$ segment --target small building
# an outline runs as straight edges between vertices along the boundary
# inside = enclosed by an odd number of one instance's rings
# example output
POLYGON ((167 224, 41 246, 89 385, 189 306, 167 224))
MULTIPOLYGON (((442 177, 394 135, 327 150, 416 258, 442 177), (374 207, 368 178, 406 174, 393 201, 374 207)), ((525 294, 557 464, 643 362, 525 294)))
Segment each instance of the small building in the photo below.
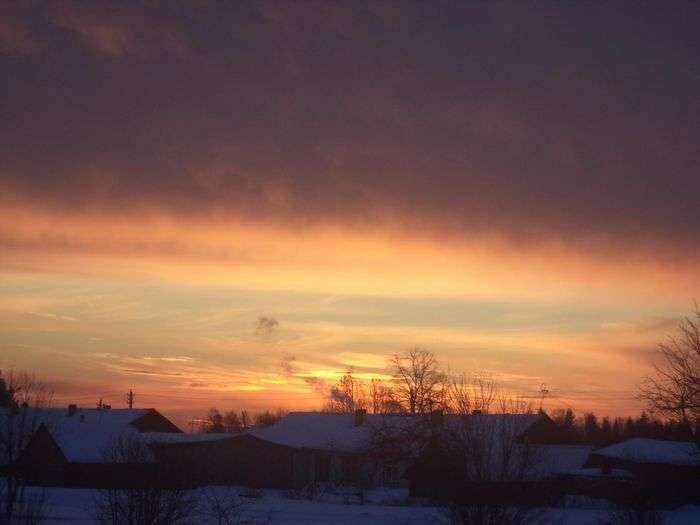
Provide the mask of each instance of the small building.
POLYGON ((411 495, 464 503, 471 502, 548 504, 560 496, 556 486, 557 473, 583 467, 593 447, 558 444, 561 434, 555 423, 545 414, 479 414, 446 416, 444 425, 436 428, 433 435, 427 440, 415 461, 405 475, 409 479, 411 495))
POLYGON ((262 488, 295 488, 295 459, 297 451, 293 448, 263 440, 250 433, 235 434, 184 434, 168 436, 160 434, 148 434, 144 435, 153 453, 155 462, 170 473, 171 480, 180 486, 235 485, 262 488))
POLYGON ((408 465, 408 458, 401 451, 387 450, 380 454, 381 443, 377 442, 379 437, 399 441, 401 434, 410 435, 410 429, 421 419, 416 416, 388 414, 368 414, 363 410, 358 410, 352 413, 304 412, 292 412, 270 427, 254 430, 251 435, 266 442, 286 447, 290 450, 293 464, 291 484, 297 486, 319 482, 373 486, 391 486, 406 485, 402 476, 408 465))
MULTIPOLYGON (((543 414, 475 414, 467 416, 447 415, 437 412, 424 415, 394 414, 367 414, 363 409, 352 413, 292 412, 270 427, 253 430, 247 435, 268 444, 256 443, 256 448, 276 444, 280 448, 278 454, 287 458, 282 462, 285 466, 277 479, 288 486, 301 486, 311 483, 323 482, 364 486, 409 486, 416 495, 430 483, 430 476, 424 476, 427 465, 423 460, 430 455, 430 444, 450 439, 451 431, 463 428, 464 422, 486 441, 498 432, 508 434, 512 440, 521 442, 520 450, 533 450, 539 446, 537 453, 545 455, 538 468, 550 471, 583 467, 591 447, 553 447, 545 452, 544 445, 557 442, 559 430, 549 417, 543 414)), ((441 476, 441 484, 448 471, 440 465, 432 480, 441 476)), ((224 446, 236 446, 237 441, 232 442, 224 446)), ((448 457, 446 463, 455 462, 448 457)))
POLYGON ((408 459, 400 454, 377 454, 374 439, 380 435, 399 439, 398 433, 419 421, 417 417, 400 415, 369 415, 362 411, 352 413, 292 412, 270 427, 252 429, 244 433, 216 435, 177 435, 154 433, 144 434, 158 464, 165 465, 176 464, 183 483, 196 485, 215 484, 230 484, 257 487, 299 489, 318 483, 361 485, 406 485, 402 475, 408 465, 408 459))
POLYGON ((263 428, 255 428, 243 433, 216 440, 189 440, 181 436, 155 437, 150 443, 158 462, 165 464, 177 461, 197 484, 232 484, 259 487, 300 489, 318 483, 361 486, 405 486, 407 482, 403 475, 416 454, 415 439, 417 430, 425 420, 423 416, 367 414, 363 409, 352 413, 292 412, 271 426, 263 428))
POLYGON ((585 466, 585 471, 596 473, 598 479, 609 478, 625 479, 626 484, 608 482, 605 497, 615 500, 664 506, 671 506, 685 502, 700 502, 700 449, 696 443, 670 441, 645 438, 634 438, 593 451, 585 466))
POLYGON ((651 484, 696 480, 700 480, 700 449, 697 443, 671 441, 643 438, 635 438, 593 451, 586 466, 600 469, 605 473, 616 469, 628 472, 637 480, 644 483, 651 484))
POLYGON ((15 468, 30 484, 87 487, 115 486, 132 484, 136 480, 151 481, 155 474, 152 457, 146 448, 137 446, 141 441, 140 436, 151 433, 183 435, 180 429, 155 409, 80 409, 74 404, 65 409, 31 409, 36 420, 36 430, 19 456, 15 468))

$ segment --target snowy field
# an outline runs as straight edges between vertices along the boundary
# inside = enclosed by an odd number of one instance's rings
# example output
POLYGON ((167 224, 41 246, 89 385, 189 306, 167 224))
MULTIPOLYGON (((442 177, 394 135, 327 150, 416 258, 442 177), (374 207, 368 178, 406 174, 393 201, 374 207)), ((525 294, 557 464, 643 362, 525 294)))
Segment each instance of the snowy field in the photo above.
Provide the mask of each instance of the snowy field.
MULTIPOLYGON (((449 525, 449 520, 442 509, 436 507, 407 504, 405 492, 397 491, 370 491, 363 505, 340 495, 324 495, 319 502, 289 498, 283 492, 268 490, 253 497, 240 496, 236 499, 241 502, 236 523, 282 525, 321 524, 345 525, 350 524, 377 524, 406 525, 423 523, 449 525)), ((44 523, 56 525, 69 523, 86 524, 96 523, 94 506, 99 493, 95 490, 51 488, 47 489, 31 489, 44 493, 46 500, 44 523)), ((587 504, 579 502, 575 508, 559 509, 541 509, 533 523, 567 525, 602 524, 608 520, 611 512, 602 504, 587 504)), ((700 523, 700 507, 687 507, 664 513, 665 525, 688 525, 700 523)), ((192 516, 191 523, 218 523, 214 516, 207 516, 206 505, 202 503, 200 511, 192 516)), ((236 492, 229 488, 214 487, 201 490, 222 497, 234 496, 236 492)), ((245 489, 240 489, 240 494, 246 494, 245 489)))

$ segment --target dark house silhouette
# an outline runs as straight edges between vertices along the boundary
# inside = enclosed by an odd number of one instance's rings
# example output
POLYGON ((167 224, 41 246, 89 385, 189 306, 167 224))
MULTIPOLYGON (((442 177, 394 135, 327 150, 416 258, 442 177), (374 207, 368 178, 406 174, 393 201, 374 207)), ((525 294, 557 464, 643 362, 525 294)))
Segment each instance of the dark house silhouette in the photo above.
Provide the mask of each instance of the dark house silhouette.
POLYGON ((145 482, 152 480, 155 475, 152 461, 119 461, 114 458, 113 449, 119 440, 133 438, 153 432, 183 435, 180 429, 155 409, 78 409, 74 404, 67 409, 32 409, 38 424, 37 429, 20 455, 14 468, 29 484, 77 487, 96 487, 129 485, 141 480, 145 482))
POLYGON ((405 473, 413 496, 464 503, 474 502, 547 504, 560 497, 556 479, 559 473, 582 468, 592 447, 561 444, 562 435, 556 424, 545 414, 486 414, 476 413, 471 415, 450 415, 445 417, 443 425, 432 428, 432 434, 428 435, 411 466, 405 473))
POLYGON ((531 475, 540 479, 556 471, 582 468, 590 447, 550 446, 546 451, 544 445, 555 443, 559 437, 556 425, 545 415, 495 415, 479 414, 468 416, 443 415, 437 412, 423 416, 399 414, 375 415, 359 411, 352 413, 292 412, 268 428, 256 428, 240 434, 185 434, 155 409, 72 409, 43 410, 41 425, 19 458, 17 469, 32 484, 77 487, 133 487, 139 484, 186 487, 226 484, 273 488, 301 488, 317 483, 345 484, 359 486, 409 486, 413 495, 434 496, 465 482, 453 468, 454 460, 441 452, 439 445, 447 430, 468 421, 488 438, 493 429, 506 426, 514 432, 508 435, 520 446, 538 446, 544 460, 532 465, 531 475), (147 452, 135 460, 114 457, 110 451, 123 440, 137 441, 147 452))
POLYGON ((587 469, 595 469, 602 475, 612 475, 623 472, 630 481, 633 488, 632 496, 638 499, 653 500, 665 504, 672 504, 676 502, 700 502, 700 449, 697 443, 672 441, 643 438, 634 438, 592 452, 586 464, 587 469))
POLYGON ((186 442, 176 437, 165 442, 160 438, 153 441, 152 448, 159 461, 165 464, 175 460, 188 465, 187 470, 196 484, 225 483, 274 488, 301 488, 314 483, 325 483, 363 485, 394 485, 406 484, 401 475, 409 463, 405 457, 379 458, 373 452, 372 438, 379 430, 399 434, 420 418, 403 415, 368 415, 363 410, 354 413, 292 412, 270 427, 253 429, 241 434, 199 442, 186 442))

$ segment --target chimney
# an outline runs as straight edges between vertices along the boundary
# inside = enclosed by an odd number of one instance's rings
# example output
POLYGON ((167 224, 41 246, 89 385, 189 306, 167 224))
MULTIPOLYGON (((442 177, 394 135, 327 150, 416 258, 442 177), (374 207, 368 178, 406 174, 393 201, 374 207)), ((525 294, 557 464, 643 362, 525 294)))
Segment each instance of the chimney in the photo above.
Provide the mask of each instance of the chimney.
POLYGON ((77 405, 75 404, 69 404, 68 407, 68 415, 69 417, 74 416, 77 412, 77 405))
POLYGON ((363 425, 366 413, 366 409, 356 409, 355 411, 354 424, 355 428, 363 425))

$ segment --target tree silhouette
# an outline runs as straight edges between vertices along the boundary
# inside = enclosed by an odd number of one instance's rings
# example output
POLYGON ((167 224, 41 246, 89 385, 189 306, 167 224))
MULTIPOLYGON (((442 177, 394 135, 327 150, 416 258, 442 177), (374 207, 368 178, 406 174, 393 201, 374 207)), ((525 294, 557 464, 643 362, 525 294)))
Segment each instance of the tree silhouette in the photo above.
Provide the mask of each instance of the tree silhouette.
POLYGON ((412 414, 429 412, 436 409, 443 409, 445 402, 447 376, 439 370, 437 359, 433 353, 423 349, 415 348, 404 354, 395 354, 390 361, 393 373, 396 397, 408 413, 412 414))
POLYGON ((660 362, 655 363, 655 376, 646 378, 641 388, 641 397, 648 402, 650 409, 679 420, 689 425, 696 424, 700 419, 700 309, 696 306, 692 315, 683 319, 680 323, 677 336, 670 336, 668 341, 659 345, 660 362))

